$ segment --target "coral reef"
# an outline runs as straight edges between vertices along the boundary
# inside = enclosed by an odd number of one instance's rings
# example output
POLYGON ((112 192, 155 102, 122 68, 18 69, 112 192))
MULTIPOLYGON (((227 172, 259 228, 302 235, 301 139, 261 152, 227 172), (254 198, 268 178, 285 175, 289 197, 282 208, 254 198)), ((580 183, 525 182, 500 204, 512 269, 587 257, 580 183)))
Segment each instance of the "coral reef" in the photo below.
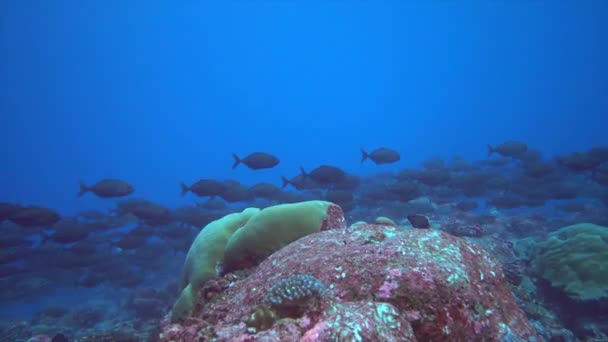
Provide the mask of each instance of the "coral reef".
POLYGON ((210 282, 201 288, 201 296, 192 315, 179 324, 166 319, 162 326, 161 341, 174 341, 212 338, 219 341, 294 341, 372 340, 393 341, 534 341, 539 337, 516 303, 500 264, 484 250, 462 239, 437 230, 421 229, 403 229, 396 226, 360 223, 347 228, 340 227, 311 234, 295 241, 275 252, 254 268, 246 272, 229 273, 210 282), (308 274, 307 281, 297 282, 314 287, 322 283, 327 289, 322 296, 315 296, 318 305, 309 306, 287 318, 270 312, 269 301, 286 280, 308 274), (208 291, 210 285, 216 290, 208 291))
POLYGON ((552 286, 562 290, 572 299, 581 301, 607 299, 608 295, 608 228, 588 223, 582 223, 564 227, 550 234, 546 240, 538 244, 536 257, 533 262, 533 269, 544 279, 550 282, 552 286))

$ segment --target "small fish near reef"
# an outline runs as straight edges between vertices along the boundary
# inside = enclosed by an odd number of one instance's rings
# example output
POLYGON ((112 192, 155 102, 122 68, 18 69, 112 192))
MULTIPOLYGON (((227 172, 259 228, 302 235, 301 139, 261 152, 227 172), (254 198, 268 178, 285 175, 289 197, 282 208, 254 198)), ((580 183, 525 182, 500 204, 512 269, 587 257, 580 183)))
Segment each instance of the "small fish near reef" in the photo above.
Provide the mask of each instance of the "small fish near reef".
POLYGON ((523 155, 528 150, 528 146, 525 143, 516 141, 507 141, 495 147, 488 145, 488 157, 492 155, 493 153, 497 153, 505 157, 518 157, 523 155))
POLYGON ((53 210, 48 208, 37 206, 28 206, 30 207, 21 208, 12 214, 8 219, 14 223, 23 227, 48 227, 58 222, 61 218, 59 214, 53 210))
POLYGON ((377 165, 385 164, 389 164, 397 162, 400 160, 400 154, 396 151, 385 147, 381 147, 376 149, 370 153, 366 152, 362 147, 361 152, 362 156, 361 160, 362 164, 365 160, 370 159, 377 165))
POLYGON ((312 170, 310 173, 306 172, 303 167, 300 167, 301 175, 304 178, 309 178, 313 180, 317 183, 324 185, 329 185, 338 183, 342 181, 346 178, 346 173, 341 169, 337 167, 328 165, 322 165, 312 170))
POLYGON ((415 228, 423 229, 427 229, 430 228, 430 224, 428 220, 425 216, 418 214, 411 214, 407 216, 407 218, 411 225, 415 228))
POLYGON ((211 179, 202 179, 189 186, 182 182, 180 185, 181 187, 181 195, 183 196, 190 192, 191 192, 200 197, 212 197, 217 196, 223 193, 226 189, 226 185, 222 182, 211 179))
POLYGON ((93 193, 100 198, 111 198, 122 197, 127 196, 134 192, 134 188, 132 185, 125 181, 117 179, 104 179, 91 186, 88 186, 81 182, 80 185, 80 190, 78 194, 78 198, 89 192, 93 193))
POLYGON ((253 170, 266 169, 272 168, 279 164, 280 160, 276 157, 274 155, 262 152, 255 152, 242 159, 240 159, 234 152, 233 154, 234 162, 232 168, 233 170, 241 163, 245 165, 249 168, 253 170))

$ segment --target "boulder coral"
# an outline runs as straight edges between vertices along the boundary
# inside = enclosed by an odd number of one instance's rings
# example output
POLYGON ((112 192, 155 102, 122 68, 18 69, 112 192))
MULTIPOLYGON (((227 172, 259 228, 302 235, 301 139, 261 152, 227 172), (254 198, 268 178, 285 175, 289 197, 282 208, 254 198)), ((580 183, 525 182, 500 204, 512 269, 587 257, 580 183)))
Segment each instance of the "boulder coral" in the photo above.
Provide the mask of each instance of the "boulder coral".
POLYGON ((208 280, 218 276, 218 265, 222 262, 224 255, 225 247, 230 237, 236 230, 240 228, 255 214, 260 210, 256 208, 248 208, 241 212, 227 215, 220 219, 210 223, 202 229, 195 239, 187 253, 180 280, 180 288, 181 292, 177 300, 172 309, 172 320, 175 321, 188 315, 192 310, 194 304, 198 299, 198 290, 201 285, 208 280))
POLYGON ((608 228, 589 223, 580 223, 564 227, 554 232, 550 233, 546 240, 536 245, 536 252, 532 265, 535 272, 544 279, 550 282, 553 287, 563 290, 567 296, 576 301, 608 299, 608 228))
POLYGON ((225 341, 308 341, 358 340, 397 341, 538 341, 538 336, 515 301, 499 263, 484 250, 462 239, 440 231, 425 229, 403 229, 395 226, 362 223, 347 228, 341 227, 315 232, 299 239, 274 252, 255 267, 244 272, 230 273, 207 283, 201 291, 207 298, 198 302, 195 313, 180 325, 165 321, 162 327, 161 342, 193 339, 225 341), (295 317, 271 312, 267 305, 269 296, 276 292, 276 286, 295 275, 310 275, 310 283, 322 283, 326 288, 322 296, 304 297, 316 301, 315 305, 302 306, 295 317), (259 314, 258 324, 251 324, 252 313, 259 314))
POLYGON ((195 304, 199 298, 199 288, 207 281, 223 273, 252 266, 286 245, 306 235, 331 227, 345 227, 344 214, 339 207, 329 202, 321 201, 308 201, 298 203, 273 206, 261 210, 257 208, 248 208, 241 212, 228 215, 205 226, 197 236, 191 246, 187 254, 180 281, 180 294, 172 309, 171 320, 175 322, 190 315, 195 304))

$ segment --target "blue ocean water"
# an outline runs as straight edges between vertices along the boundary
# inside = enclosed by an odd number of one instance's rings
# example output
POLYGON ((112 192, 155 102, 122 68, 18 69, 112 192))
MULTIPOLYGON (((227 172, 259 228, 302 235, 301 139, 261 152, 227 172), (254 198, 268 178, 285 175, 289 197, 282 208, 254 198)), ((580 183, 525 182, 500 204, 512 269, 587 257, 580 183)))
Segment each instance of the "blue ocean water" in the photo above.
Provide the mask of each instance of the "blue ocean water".
MULTIPOLYGON (((325 163, 361 177, 419 167, 434 156, 447 161, 456 156, 472 161, 487 159, 487 143, 494 146, 514 139, 542 152, 546 159, 608 145, 608 62, 607 27, 608 3, 604 1, 538 1, 530 0, 446 1, 194 1, 178 2, 134 1, 22 1, 0 1, 0 142, 3 152, 0 174, 0 202, 50 207, 66 218, 89 209, 111 210, 116 202, 89 194, 77 198, 80 181, 91 184, 105 178, 125 179, 137 189, 131 197, 144 198, 172 209, 203 202, 192 194, 180 196, 180 182, 191 184, 200 179, 237 180, 248 187, 262 181, 281 186, 281 175, 291 178, 325 163), (233 152, 242 157, 257 151, 269 152, 281 160, 276 168, 254 171, 242 165, 232 170, 233 152), (400 163, 384 165, 361 163, 360 147, 372 150, 385 145, 401 153, 400 163)), ((11 304, 1 317, 27 318, 41 302, 53 302, 57 297, 25 297, 11 304)), ((83 298, 97 290, 78 288, 83 298)), ((185 256, 177 252, 177 268, 185 256)))

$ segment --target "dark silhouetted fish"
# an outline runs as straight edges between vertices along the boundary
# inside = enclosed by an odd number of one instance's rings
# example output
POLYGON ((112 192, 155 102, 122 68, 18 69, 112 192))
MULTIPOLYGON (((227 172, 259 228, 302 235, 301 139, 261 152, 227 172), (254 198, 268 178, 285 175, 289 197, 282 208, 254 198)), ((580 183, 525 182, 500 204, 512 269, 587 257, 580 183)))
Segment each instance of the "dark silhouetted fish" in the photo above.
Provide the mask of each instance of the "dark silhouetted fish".
POLYGON ((23 227, 48 227, 54 224, 60 220, 60 215, 54 211, 48 208, 37 206, 28 206, 30 207, 21 208, 12 214, 9 218, 9 220, 23 227))
POLYGON ((353 191, 357 188, 358 188, 361 182, 361 179, 357 176, 349 174, 347 174, 344 180, 334 184, 334 190, 338 190, 353 191))
POLYGON ((341 207, 344 212, 347 212, 355 208, 354 197, 353 193, 351 191, 339 190, 333 190, 327 192, 324 199, 329 202, 336 204, 341 207))
POLYGON ((480 206, 476 203, 478 202, 470 201, 461 201, 454 207, 460 211, 466 212, 477 209, 480 206))
POLYGON ((253 193, 246 187, 240 184, 239 182, 228 181, 224 183, 226 186, 225 190, 219 195, 222 198, 227 202, 232 203, 246 201, 250 201, 255 199, 253 193))
POLYGON ((579 202, 567 202, 569 203, 564 203, 556 205, 555 208, 556 209, 564 212, 575 213, 585 212, 587 209, 587 205, 586 207, 585 203, 579 202))
POLYGON ((497 153, 503 156, 512 157, 517 157, 522 155, 528 150, 528 146, 524 143, 516 141, 508 141, 504 143, 495 147, 488 145, 488 156, 490 156, 494 153, 497 153))
POLYGON ((7 266, 0 266, 0 278, 8 277, 11 276, 25 272, 26 270, 22 268, 14 267, 9 265, 7 266))
POLYGON ((95 287, 106 281, 106 278, 102 275, 98 273, 91 272, 87 272, 83 274, 75 281, 77 285, 82 287, 89 288, 95 287))
POLYGON ((489 159, 481 161, 481 165, 486 165, 492 167, 504 167, 512 163, 512 158, 506 157, 502 157, 501 155, 501 157, 493 159, 489 159))
POLYGON ((165 207, 159 204, 148 201, 141 202, 133 208, 130 213, 142 220, 147 224, 154 226, 166 224, 170 222, 172 218, 170 211, 165 207))
POLYGON ((4 248, 0 250, 0 265, 8 264, 29 256, 28 254, 28 250, 24 248, 4 248))
POLYGON ((417 214, 411 214, 407 216, 407 218, 411 225, 415 228, 426 229, 430 228, 430 224, 428 220, 425 216, 417 214))
POLYGON ((519 155, 515 156, 515 158, 526 162, 537 162, 542 160, 542 156, 541 152, 535 149, 528 149, 527 151, 519 155))
POLYGON ((575 182, 557 182, 548 185, 545 189, 548 192, 549 198, 557 200, 573 199, 577 197, 580 189, 580 185, 575 182))
POLYGON ((220 210, 225 209, 227 205, 225 201, 219 198, 213 198, 215 199, 210 199, 205 202, 197 204, 199 207, 210 210, 220 210))
POLYGON ((67 218, 58 222, 54 227, 54 232, 49 235, 44 235, 42 242, 43 243, 48 240, 52 240, 58 243, 64 244, 73 243, 84 239, 88 236, 90 232, 86 228, 86 227, 74 219, 67 218))
POLYGON ((108 198, 123 197, 129 195, 134 192, 134 187, 130 184, 122 180, 114 179, 104 179, 90 187, 85 184, 81 182, 80 186, 80 190, 78 194, 79 197, 83 195, 88 192, 92 192, 96 195, 101 198, 108 198))
POLYGON ((326 165, 322 165, 312 170, 309 174, 306 172, 303 167, 300 167, 301 175, 305 178, 309 178, 313 180, 317 183, 325 185, 330 185, 338 183, 343 181, 346 177, 346 173, 338 167, 326 165))
POLYGON ((421 192, 418 186, 414 182, 408 181, 399 181, 389 187, 389 191, 395 195, 399 201, 407 202, 414 199, 420 197, 421 192))
POLYGON ((22 235, 24 234, 14 233, 9 233, 3 232, 0 235, 0 248, 16 247, 23 246, 29 246, 33 243, 22 235))
POLYGON ((116 244, 119 248, 126 250, 129 250, 139 248, 145 245, 148 238, 147 236, 143 236, 130 234, 127 234, 119 240, 116 244))
POLYGON ((565 156, 561 156, 557 158, 558 162, 563 166, 571 170, 576 172, 587 171, 592 170, 598 167, 602 162, 599 158, 589 153, 580 153, 576 152, 565 156))
POLYGON ((341 190, 334 190, 332 191, 328 191, 326 195, 325 196, 325 200, 339 205, 342 203, 346 203, 351 202, 355 199, 352 193, 353 192, 341 190))
POLYGON ((280 160, 276 157, 270 154, 262 152, 255 152, 242 159, 241 159, 234 153, 232 154, 234 159, 234 163, 231 169, 235 169, 238 165, 242 163, 251 169, 255 170, 272 168, 279 164, 280 160))
POLYGON ((394 163, 400 160, 400 154, 396 151, 385 147, 381 147, 376 149, 370 153, 367 153, 362 147, 361 150, 362 157, 360 162, 363 162, 368 159, 371 159, 376 165, 394 163))
POLYGON ((255 185, 249 188, 250 192, 256 197, 259 198, 263 198, 270 199, 277 195, 281 190, 276 186, 270 183, 263 182, 261 183, 255 184, 255 185))
POLYGON ((491 199, 488 202, 495 207, 501 209, 511 209, 520 207, 525 205, 524 201, 520 198, 512 195, 505 195, 501 196, 498 196, 491 199))
POLYGON ((608 147, 602 146, 598 146, 591 148, 587 153, 587 154, 596 159, 600 161, 601 163, 608 162, 608 147))
POLYGON ((62 334, 56 334, 51 340, 51 342, 69 342, 66 336, 62 334))
POLYGON ((291 185, 298 190, 302 191, 303 190, 319 189, 323 187, 323 186, 315 181, 311 177, 306 177, 299 175, 290 180, 283 176, 282 179, 282 188, 288 187, 286 185, 291 185))
POLYGON ((438 157, 435 157, 425 161, 422 164, 425 169, 442 169, 446 166, 444 160, 438 157))
POLYGON ((448 170, 440 169, 426 169, 428 170, 423 170, 417 173, 414 177, 420 182, 426 185, 431 186, 435 186, 446 183, 450 180, 451 176, 448 170))
POLYGON ((553 173, 555 169, 554 165, 541 161, 535 161, 531 162, 524 162, 523 166, 523 170, 526 175, 533 178, 540 178, 545 177, 553 173))
POLYGON ((98 236, 93 239, 87 239, 79 241, 71 245, 67 250, 71 252, 76 255, 83 256, 88 256, 92 255, 96 253, 99 246, 103 246, 106 238, 98 236))
POLYGON ((608 186, 608 165, 604 165, 594 170, 592 177, 593 180, 597 183, 604 186, 608 186))
POLYGON ((21 208, 20 206, 15 204, 6 202, 2 202, 1 204, 0 202, 0 223, 7 219, 21 208))
POLYGON ((215 180, 209 179, 202 179, 197 182, 191 186, 187 186, 185 183, 181 183, 182 193, 181 191, 182 197, 189 191, 201 197, 207 196, 212 197, 220 195, 224 191, 226 187, 224 183, 215 180))

